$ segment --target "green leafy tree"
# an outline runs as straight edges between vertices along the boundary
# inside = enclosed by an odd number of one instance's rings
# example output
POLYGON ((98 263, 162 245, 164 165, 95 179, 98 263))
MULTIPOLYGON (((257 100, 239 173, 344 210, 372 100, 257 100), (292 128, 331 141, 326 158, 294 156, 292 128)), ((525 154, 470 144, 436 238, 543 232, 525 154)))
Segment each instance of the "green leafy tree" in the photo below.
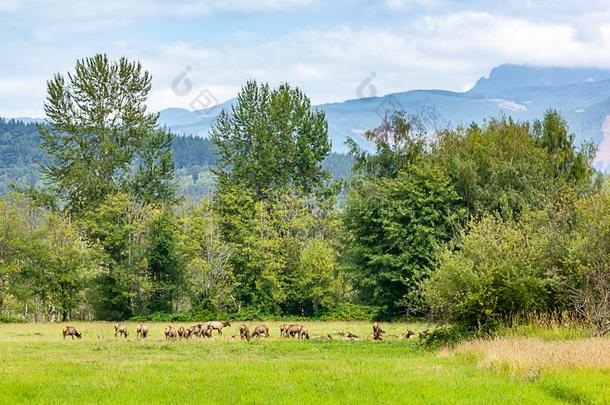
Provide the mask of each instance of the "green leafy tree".
POLYGON ((168 160, 170 153, 169 136, 156 128, 158 115, 147 112, 145 103, 151 87, 151 76, 138 63, 122 58, 115 62, 111 61, 104 55, 98 55, 77 61, 75 71, 65 77, 58 74, 48 82, 48 92, 45 108, 48 125, 39 125, 42 144, 50 160, 41 167, 44 173, 65 201, 70 212, 79 213, 96 208, 109 195, 137 186, 137 195, 145 201, 172 200, 171 183, 173 179, 173 166, 168 160))
POLYGON ((408 313, 413 314, 422 314, 425 308, 420 292, 420 283, 428 277, 436 265, 443 247, 455 234, 461 219, 458 196, 452 186, 449 178, 438 168, 422 162, 400 173, 396 178, 362 179, 353 182, 343 216, 345 226, 349 232, 344 254, 346 270, 362 302, 384 308, 386 315, 391 316, 408 313))
POLYGON ((221 191, 235 185, 252 190, 255 199, 267 199, 289 190, 302 194, 321 193, 330 175, 322 167, 322 161, 330 152, 331 146, 328 136, 327 124, 324 113, 312 107, 310 101, 299 89, 283 84, 276 89, 272 89, 266 84, 259 85, 256 81, 250 81, 241 90, 230 112, 222 111, 212 129, 211 136, 218 150, 217 174, 221 191))
POLYGON ((153 312, 160 312, 171 313, 179 297, 178 291, 183 284, 183 270, 181 261, 178 255, 176 236, 176 219, 171 212, 165 210, 160 212, 153 218, 149 227, 146 253, 148 277, 152 283, 150 297, 148 301, 148 311, 153 312))

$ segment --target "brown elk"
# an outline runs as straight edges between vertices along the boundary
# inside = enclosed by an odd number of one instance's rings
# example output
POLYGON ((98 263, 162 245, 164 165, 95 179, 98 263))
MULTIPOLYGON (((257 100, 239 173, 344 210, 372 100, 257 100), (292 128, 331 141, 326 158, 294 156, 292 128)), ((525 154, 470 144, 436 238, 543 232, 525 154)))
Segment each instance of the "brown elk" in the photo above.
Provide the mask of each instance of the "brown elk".
POLYGON ((228 321, 222 321, 224 322, 218 321, 211 321, 207 323, 207 327, 210 331, 217 330, 220 336, 221 334, 222 336, 222 329, 225 327, 230 327, 231 323, 228 321))
POLYGON ((301 336, 302 331, 304 330, 304 326, 303 325, 293 324, 288 324, 290 325, 286 325, 286 327, 284 330, 284 336, 287 337, 295 337, 300 338, 301 336))
POLYGON ((408 330, 406 334, 404 336, 405 339, 408 339, 415 334, 414 333, 412 330, 408 330))
POLYGON ((180 326, 177 332, 179 338, 182 339, 187 339, 189 338, 191 333, 191 329, 185 328, 182 326, 180 326))
POLYGON ((253 339, 255 337, 259 338, 261 337, 270 338, 269 329, 266 324, 261 324, 256 326, 252 334, 253 339))
POLYGON ((116 338, 119 335, 125 337, 123 338, 127 338, 128 337, 128 333, 127 328, 125 325, 116 323, 114 326, 115 334, 114 334, 116 338))
POLYGON ((419 338, 422 339, 426 338, 428 336, 429 332, 429 330, 427 329, 421 332, 419 332, 419 338))
POLYGON ((385 333, 385 332, 380 326, 378 322, 374 322, 372 327, 373 329, 373 340, 382 340, 383 338, 383 333, 385 333))
POLYGON ((280 327, 280 337, 285 337, 283 336, 289 337, 287 336, 286 335, 286 330, 289 325, 287 324, 282 324, 280 327))
POLYGON ((164 332, 166 340, 173 339, 175 340, 177 337, 177 331, 174 326, 168 325, 164 330, 164 332))
POLYGON ((147 325, 140 323, 136 329, 138 339, 147 337, 149 332, 149 328, 147 325))
POLYGON ((71 336, 72 340, 73 340, 75 336, 79 339, 81 339, 82 336, 81 335, 73 326, 66 326, 62 332, 64 341, 66 336, 71 336))
POLYGON ((358 339, 358 336, 348 331, 349 332, 343 333, 344 332, 338 334, 348 340, 351 340, 358 339))
POLYGON ((246 339, 248 342, 250 339, 250 332, 248 327, 244 322, 240 328, 240 338, 241 340, 246 339))
POLYGON ((304 328, 302 328, 300 333, 298 337, 300 339, 310 339, 310 336, 308 330, 304 328))

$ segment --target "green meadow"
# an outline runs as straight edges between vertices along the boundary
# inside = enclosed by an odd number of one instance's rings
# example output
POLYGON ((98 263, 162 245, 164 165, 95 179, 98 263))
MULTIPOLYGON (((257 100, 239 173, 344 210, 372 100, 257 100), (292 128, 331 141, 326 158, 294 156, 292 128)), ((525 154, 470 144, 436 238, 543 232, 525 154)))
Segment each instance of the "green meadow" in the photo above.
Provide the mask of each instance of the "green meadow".
POLYGON ((135 336, 135 324, 128 324, 130 334, 127 339, 115 338, 112 323, 74 323, 83 336, 82 340, 62 339, 62 324, 0 324, 0 403, 246 403, 250 404, 369 403, 465 403, 482 404, 505 403, 535 404, 554 403, 610 403, 610 366, 608 360, 600 359, 599 353, 610 353, 610 340, 573 337, 566 340, 566 334, 545 334, 542 339, 513 336, 496 341, 468 342, 455 348, 430 351, 422 348, 417 337, 407 340, 390 337, 411 329, 418 332, 429 327, 422 324, 383 324, 387 336, 381 343, 370 340, 370 323, 305 322, 313 338, 309 340, 279 338, 279 322, 269 322, 272 338, 242 342, 238 337, 239 323, 225 329, 223 335, 207 339, 194 338, 187 341, 166 341, 163 335, 164 324, 150 324, 151 333, 148 339, 138 341, 135 336), (527 353, 547 351, 547 358, 557 357, 557 362, 544 363, 539 367, 528 365, 527 353), (336 332, 358 333, 360 339, 353 341, 343 340, 336 332), (562 351, 570 352, 574 359, 568 358, 562 351), (332 340, 320 338, 331 333, 332 340), (583 347, 581 354, 575 347, 583 347), (521 355, 520 362, 512 364, 521 355))

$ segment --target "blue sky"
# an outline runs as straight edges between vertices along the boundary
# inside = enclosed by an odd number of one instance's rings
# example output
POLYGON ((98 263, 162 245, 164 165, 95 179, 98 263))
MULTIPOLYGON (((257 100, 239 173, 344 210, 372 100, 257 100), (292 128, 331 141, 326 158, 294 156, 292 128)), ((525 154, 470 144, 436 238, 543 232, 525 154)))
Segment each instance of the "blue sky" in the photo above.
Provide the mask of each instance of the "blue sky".
POLYGON ((375 1, 263 0, 169 1, 151 0, 125 1, 90 1, 0 0, 0 116, 42 116, 46 81, 55 73, 69 71, 77 59, 101 52, 140 60, 153 76, 153 90, 149 101, 150 109, 157 110, 168 107, 190 107, 194 96, 203 89, 220 101, 232 98, 247 79, 254 78, 274 84, 285 81, 298 85, 317 103, 339 101, 356 98, 358 85, 374 71, 373 83, 378 95, 420 88, 467 89, 494 66, 505 62, 541 65, 610 67, 610 1, 513 1, 383 0, 375 1), (172 89, 172 83, 184 71, 194 90, 185 95, 172 89))

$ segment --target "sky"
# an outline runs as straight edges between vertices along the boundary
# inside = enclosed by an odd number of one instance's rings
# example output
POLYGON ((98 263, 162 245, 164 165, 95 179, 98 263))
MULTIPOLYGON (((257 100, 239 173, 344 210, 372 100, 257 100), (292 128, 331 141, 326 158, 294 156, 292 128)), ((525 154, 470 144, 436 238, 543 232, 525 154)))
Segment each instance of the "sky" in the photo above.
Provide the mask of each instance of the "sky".
POLYGON ((0 0, 0 117, 42 117, 47 80, 57 73, 65 74, 73 68, 77 59, 104 52, 113 58, 125 57, 140 61, 153 77, 153 87, 149 100, 150 109, 156 111, 169 107, 198 108, 233 98, 245 81, 253 78, 274 85, 286 81, 301 88, 317 104, 410 90, 435 88, 461 91, 469 89, 479 77, 487 75, 492 67, 504 63, 550 66, 590 66, 610 68, 610 1, 507 0, 503 1, 397 0, 364 1, 360 0, 216 0, 212 1, 110 0, 51 1, 39 0, 0 0))

